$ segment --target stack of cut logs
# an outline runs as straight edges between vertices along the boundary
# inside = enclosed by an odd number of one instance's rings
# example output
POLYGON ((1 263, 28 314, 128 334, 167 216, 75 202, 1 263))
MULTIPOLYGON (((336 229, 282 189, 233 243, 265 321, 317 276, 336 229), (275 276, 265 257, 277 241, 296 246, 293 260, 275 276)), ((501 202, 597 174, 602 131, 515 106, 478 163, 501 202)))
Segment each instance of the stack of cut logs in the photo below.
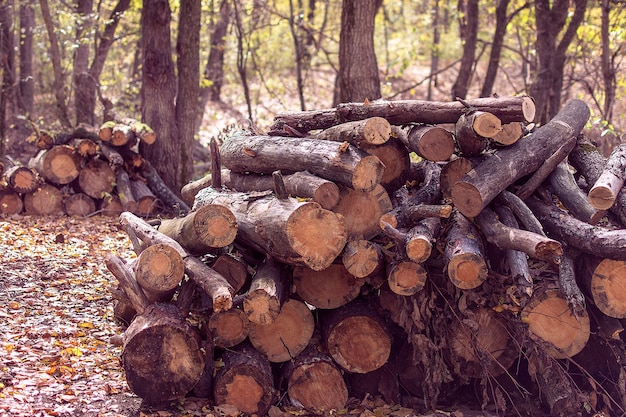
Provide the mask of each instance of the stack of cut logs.
POLYGON ((164 196, 158 191, 164 188, 163 182, 154 169, 135 151, 138 140, 151 145, 156 139, 156 135, 149 126, 126 117, 104 123, 97 132, 90 126, 81 126, 70 133, 54 133, 43 131, 36 132, 29 139, 39 149, 26 166, 8 157, 0 161, 0 214, 18 214, 22 213, 34 215, 63 214, 74 216, 86 216, 98 213, 117 216, 124 211, 129 211, 141 216, 153 216, 163 210, 162 200, 171 203, 171 191, 164 196))
POLYGON ((233 407, 246 415, 265 415, 273 403, 316 411, 344 408, 351 397, 382 396, 387 402, 403 404, 422 412, 447 406, 481 409, 501 415, 621 415, 626 405, 626 354, 623 344, 626 304, 626 193, 622 187, 626 170, 626 145, 619 145, 607 159, 581 133, 590 113, 584 101, 572 100, 547 124, 534 128, 534 101, 528 97, 495 97, 453 102, 393 101, 342 104, 334 109, 277 114, 267 135, 244 131, 231 136, 219 148, 212 142, 212 175, 185 186, 180 193, 193 209, 186 216, 149 223, 126 211, 119 217, 138 257, 128 261, 111 254, 105 262, 120 284, 113 292, 117 316, 127 327, 118 342, 123 346, 122 363, 130 389, 147 402, 171 401, 188 395, 205 398, 214 406, 233 407))

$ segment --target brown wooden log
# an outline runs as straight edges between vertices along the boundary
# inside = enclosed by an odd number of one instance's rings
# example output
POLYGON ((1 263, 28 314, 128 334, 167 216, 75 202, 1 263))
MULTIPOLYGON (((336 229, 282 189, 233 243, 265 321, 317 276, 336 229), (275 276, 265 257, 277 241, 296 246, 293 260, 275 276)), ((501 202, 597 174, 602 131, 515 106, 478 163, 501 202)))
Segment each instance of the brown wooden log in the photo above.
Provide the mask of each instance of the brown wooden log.
POLYGON ((56 187, 50 184, 44 183, 39 186, 36 190, 23 196, 24 204, 24 209, 27 214, 36 215, 44 215, 63 214, 63 196, 60 190, 56 187))
POLYGON ((307 348, 285 367, 284 374, 287 381, 287 392, 290 402, 293 406, 310 410, 324 411, 339 410, 344 408, 348 400, 348 390, 341 371, 334 363, 331 357, 312 344, 307 348))
POLYGON ((100 139, 104 142, 110 142, 112 137, 113 127, 115 126, 115 122, 113 121, 107 121, 102 124, 99 129, 98 135, 100 139))
POLYGON ((225 348, 230 348, 237 345, 245 340, 249 334, 250 324, 248 317, 241 308, 232 308, 232 309, 211 314, 208 320, 208 326, 213 336, 213 340, 216 347, 225 348))
POLYGON ((20 214, 24 208, 24 204, 21 196, 11 188, 5 187, 0 185, 0 214, 20 214))
MULTIPOLYGON (((440 185, 442 194, 445 198, 449 198, 451 195, 451 190, 455 183, 465 176, 469 172, 479 163, 479 159, 475 158, 456 157, 441 167, 440 178, 440 185)), ((481 157, 485 155, 484 153, 481 157)))
POLYGON ((197 194, 193 209, 209 204, 222 204, 229 208, 238 220, 238 237, 278 260, 288 264, 305 265, 315 270, 322 270, 329 266, 342 251, 347 239, 345 224, 343 219, 332 212, 321 208, 316 202, 301 202, 293 198, 279 200, 269 194, 258 198, 250 194, 217 191, 211 188, 205 188, 197 194))
POLYGON ((466 311, 467 317, 463 318, 456 317, 450 325, 448 336, 451 355, 452 367, 458 375, 472 378, 493 377, 503 374, 511 367, 519 355, 518 345, 511 335, 511 330, 507 328, 506 320, 491 309, 480 308, 473 311, 466 311))
MULTIPOLYGON (((584 136, 580 136, 574 149, 570 153, 568 157, 569 162, 575 169, 578 174, 583 176, 587 184, 585 188, 587 190, 599 179, 606 164, 606 159, 597 147, 587 140, 584 136)), ((623 188, 618 194, 614 203, 609 212, 616 214, 623 225, 626 224, 626 188, 623 188)))
POLYGON ((19 193, 28 193, 34 191, 40 183, 40 179, 37 171, 32 168, 26 167, 19 164, 16 164, 12 166, 6 166, 4 174, 2 176, 5 180, 8 186, 16 192, 19 193))
POLYGON ((441 228, 441 218, 431 217, 420 220, 417 224, 407 231, 406 237, 405 250, 407 256, 412 262, 423 263, 430 257, 433 246, 439 236, 441 228))
POLYGON ((446 263, 447 274, 452 283, 457 287, 463 289, 472 289, 481 285, 487 277, 488 273, 488 269, 485 258, 483 244, 477 229, 467 218, 460 213, 455 211, 452 218, 452 223, 449 227, 446 238, 446 245, 444 251, 444 256, 446 263))
POLYGON ((104 142, 100 142, 98 146, 101 154, 108 161, 111 166, 115 171, 124 165, 124 159, 118 150, 104 142))
POLYGON ((337 142, 347 142, 359 148, 366 148, 375 145, 380 145, 385 143, 391 138, 392 130, 390 123, 385 119, 381 117, 373 117, 367 119, 344 123, 330 127, 312 136, 316 139, 325 140, 329 140, 337 142))
POLYGON ((288 127, 303 133, 313 130, 324 129, 348 121, 361 120, 372 117, 382 117, 388 120, 392 125, 401 125, 417 123, 436 124, 455 123, 468 107, 481 111, 486 111, 492 113, 500 119, 502 123, 532 121, 535 116, 535 108, 534 101, 529 96, 506 97, 492 97, 467 100, 463 103, 459 101, 441 102, 413 100, 379 101, 364 103, 341 103, 337 108, 312 111, 294 112, 285 112, 277 114, 269 131, 276 132, 286 131, 288 127))
POLYGON ((185 271, 191 280, 192 280, 211 298, 212 302, 213 311, 217 312, 230 309, 232 306, 232 298, 233 290, 224 277, 197 259, 189 255, 176 241, 161 233, 140 218, 128 212, 125 212, 120 215, 120 223, 124 228, 128 235, 137 253, 140 253, 145 247, 159 243, 163 243, 174 248, 181 256, 184 260, 185 264, 185 271))
POLYGON ((288 286, 283 268, 276 262, 271 259, 269 259, 257 267, 254 275, 251 280, 249 289, 244 296, 243 305, 243 310, 251 323, 262 325, 267 325, 274 322, 277 318, 281 310, 281 307, 285 300, 288 294, 288 286))
POLYGON ((596 307, 604 314, 608 316, 621 319, 626 318, 626 298, 624 288, 626 284, 626 261, 586 256, 584 259, 584 268, 580 277, 580 281, 596 307))
POLYGON ((138 283, 151 302, 163 301, 164 302, 171 300, 175 290, 178 287, 184 276, 184 262, 181 254, 172 247, 163 243, 156 243, 145 248, 139 255, 134 265, 135 276, 138 283))
POLYGON ((407 140, 405 144, 407 148, 423 158, 434 162, 447 161, 454 154, 455 148, 455 143, 453 134, 449 131, 440 126, 426 125, 422 124, 413 126, 406 137, 407 140))
POLYGON ((605 214, 605 210, 598 210, 591 205, 586 195, 577 184, 568 164, 563 162, 556 166, 549 177, 550 190, 558 197, 560 202, 564 205, 573 216, 582 221, 593 225, 597 224, 605 214))
POLYGON ((96 209, 96 205, 94 200, 89 196, 83 193, 74 193, 65 198, 63 201, 64 212, 70 216, 74 216, 85 217, 95 213, 96 209))
POLYGON ((116 182, 115 186, 116 190, 116 194, 119 198, 122 205, 123 211, 136 212, 137 210, 137 202, 133 194, 130 180, 129 176, 127 172, 124 168, 120 166, 117 170, 116 175, 116 182))
POLYGON ((518 179, 537 170, 545 160, 559 148, 564 141, 578 135, 584 126, 589 116, 589 110, 586 104, 580 100, 570 100, 552 120, 513 145, 498 150, 496 155, 487 159, 474 168, 452 187, 451 194, 454 205, 460 212, 468 217, 474 217, 502 191, 518 179), (498 171, 500 175, 491 175, 498 171))
POLYGON ((114 190, 116 179, 115 173, 106 161, 99 159, 91 159, 81 170, 78 177, 78 184, 83 193, 93 198, 98 199, 102 198, 104 195, 111 194, 114 190))
POLYGON ((29 160, 28 166, 34 169, 47 181, 53 184, 62 185, 68 184, 74 180, 80 175, 82 159, 74 150, 71 146, 65 145, 60 145, 47 150, 42 150, 29 160))
POLYGON ((145 182, 137 180, 130 180, 130 186, 134 201, 136 202, 135 209, 133 213, 144 217, 148 217, 156 213, 159 209, 159 201, 152 191, 150 189, 145 182))
POLYGON ((576 316, 559 290, 544 288, 537 288, 528 304, 523 310, 521 316, 522 323, 527 323, 530 337, 539 342, 548 354, 553 358, 560 359, 572 357, 583 349, 590 336, 590 323, 588 314, 585 310, 581 316, 576 316))
POLYGON ((254 415, 263 416, 267 413, 275 399, 274 382, 270 364, 266 358, 247 343, 243 343, 237 346, 225 351, 221 357, 224 364, 218 371, 214 380, 214 399, 216 407, 229 406, 247 415, 254 415))
POLYGON ((395 228, 411 227, 420 220, 430 217, 441 219, 442 218, 449 218, 451 215, 453 210, 453 206, 446 204, 438 205, 424 204, 420 203, 415 205, 398 205, 393 210, 386 213, 381 216, 379 221, 379 225, 383 230, 386 224, 388 224, 395 228))
POLYGON ((411 261, 401 261, 388 264, 387 280, 389 287, 394 293, 405 296, 410 296, 416 293, 422 289, 426 283, 427 275, 425 268, 421 264, 411 261))
POLYGON ((154 131, 150 126, 135 119, 127 117, 116 117, 116 122, 127 125, 133 133, 137 138, 149 145, 154 143, 158 137, 154 131))
POLYGON ((158 198, 161 201, 165 208, 177 215, 185 215, 192 209, 173 191, 167 186, 156 170, 149 161, 143 160, 141 167, 141 173, 146 179, 150 189, 158 198))
POLYGON ((110 139, 111 145, 118 147, 122 146, 126 146, 131 147, 136 144, 137 140, 136 136, 134 132, 131 127, 125 124, 118 123, 113 126, 112 131, 112 135, 110 139))
POLYGON ((301 298, 309 304, 317 308, 324 309, 332 309, 340 307, 352 301, 359 295, 361 288, 365 283, 363 279, 358 279, 353 275, 341 264, 333 264, 324 270, 320 271, 315 271, 305 267, 295 267, 293 273, 293 284, 294 292, 301 298))
POLYGON ((148 403, 162 403, 182 398, 194 388, 204 371, 205 365, 204 355, 201 349, 201 341, 197 328, 187 323, 176 307, 170 304, 152 304, 145 309, 142 315, 136 317, 124 334, 124 346, 122 354, 122 365, 124 369, 127 383, 132 391, 148 403))
POLYGON ((385 167, 382 176, 379 183, 388 190, 393 191, 400 187, 409 179, 411 162, 409 152, 404 144, 397 138, 397 137, 392 136, 387 142, 381 145, 367 147, 363 148, 368 154, 378 157, 385 167))
POLYGON ((109 216, 117 217, 124 211, 123 206, 120 199, 117 195, 110 195, 104 197, 99 203, 99 209, 102 215, 109 216))
POLYGON ((551 237, 565 243, 586 253, 601 257, 606 257, 619 260, 626 260, 626 230, 622 229, 613 230, 598 226, 592 226, 577 219, 552 204, 531 196, 526 202, 551 237))
POLYGON ((379 222, 382 215, 392 210, 392 204, 389 196, 383 185, 379 185, 370 191, 360 191, 347 187, 340 187, 340 196, 339 203, 334 207, 332 211, 342 216, 346 227, 346 231, 349 239, 363 239, 368 240, 380 234, 379 222))
POLYGON ((456 122, 455 130, 456 134, 456 140, 461 152, 465 156, 472 156, 477 155, 486 150, 489 144, 486 138, 491 138, 501 131, 501 120, 491 113, 482 111, 472 111, 467 113, 463 113, 456 122))
POLYGON ((121 258, 115 255, 109 254, 105 259, 105 264, 110 272, 114 275, 118 282, 121 290, 126 297, 123 301, 125 305, 130 305, 133 311, 133 316, 135 313, 142 314, 150 304, 149 300, 142 289, 137 282, 135 275, 131 267, 121 258))
POLYGON ((307 346, 314 332, 315 325, 312 313, 304 302, 294 299, 289 299, 283 305, 277 318, 271 323, 264 325, 255 323, 251 323, 251 325, 248 337, 253 346, 261 353, 267 357, 270 362, 283 362, 291 360, 301 353, 307 346))
POLYGON ((626 157, 626 144, 621 144, 613 149, 606 162, 604 169, 589 191, 588 196, 589 200, 593 207, 599 210, 607 210, 611 208, 615 202, 618 194, 622 188, 626 179, 626 163, 624 162, 626 157))
POLYGON ((87 138, 76 138, 67 143, 74 148, 78 154, 84 158, 92 157, 97 154, 98 150, 98 144, 94 140, 87 138))
POLYGON ((305 170, 329 180, 338 182, 359 190, 369 191, 380 183, 385 167, 379 159, 351 145, 345 146, 333 142, 304 138, 291 138, 264 136, 257 136, 235 135, 226 140, 220 149, 223 166, 237 172, 253 172, 265 174, 270 174, 278 169, 287 172, 293 172, 305 170))
POLYGON ((220 254, 210 267, 223 276, 229 283, 233 287, 234 293, 238 293, 244 286, 247 282, 248 278, 248 265, 241 259, 232 254, 220 254))
POLYGON ((503 146, 507 146, 511 145, 521 139, 524 133, 522 123, 518 122, 509 122, 501 125, 501 130, 493 136, 491 137, 492 141, 498 144, 503 146))
POLYGON ((348 240, 344 248, 342 255, 342 262, 347 271, 356 278, 364 278, 372 274, 380 268, 382 264, 382 249, 379 245, 369 240, 361 239, 348 240))
POLYGON ((521 251, 534 258, 549 261, 555 264, 560 263, 560 258, 563 254, 563 248, 560 242, 535 233, 510 227, 500 222, 495 212, 490 207, 485 207, 479 215, 475 219, 476 223, 483 233, 487 241, 495 245, 502 250, 516 250, 521 251))
POLYGON ((161 220, 157 228, 161 232, 175 240, 188 250, 191 254, 204 254, 215 248, 221 248, 229 245, 234 241, 237 234, 237 224, 235 216, 226 206, 210 204, 201 207, 183 217, 171 219, 165 219, 161 220))
POLYGON ((356 300, 340 308, 325 311, 320 316, 322 330, 328 351, 337 364, 347 371, 360 374, 373 371, 383 366, 388 360, 391 350, 391 339, 386 327, 376 313, 363 302, 356 300))

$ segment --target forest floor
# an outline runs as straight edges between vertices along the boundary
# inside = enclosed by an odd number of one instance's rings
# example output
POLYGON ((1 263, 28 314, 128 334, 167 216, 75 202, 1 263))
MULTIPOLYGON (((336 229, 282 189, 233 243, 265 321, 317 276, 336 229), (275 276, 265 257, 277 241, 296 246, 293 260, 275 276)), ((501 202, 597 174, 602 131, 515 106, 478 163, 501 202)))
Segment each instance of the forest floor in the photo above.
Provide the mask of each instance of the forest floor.
MULTIPOLYGON (((0 217, 0 306, 0 381, 0 416, 27 417, 177 417, 238 415, 233 410, 211 407, 206 399, 189 398, 170 404, 148 407, 127 387, 120 361, 121 348, 111 343, 110 338, 121 333, 122 327, 113 316, 113 300, 108 289, 117 283, 103 262, 108 254, 115 254, 125 259, 133 259, 132 245, 115 217, 94 216, 89 218, 14 215, 0 217)), ((379 416, 418 416, 413 410, 368 398, 351 399, 348 408, 327 415, 379 416)), ((280 417, 309 415, 300 410, 272 407, 269 417, 280 417)), ((468 414, 458 410, 452 413, 436 412, 427 416, 463 416, 468 414)))

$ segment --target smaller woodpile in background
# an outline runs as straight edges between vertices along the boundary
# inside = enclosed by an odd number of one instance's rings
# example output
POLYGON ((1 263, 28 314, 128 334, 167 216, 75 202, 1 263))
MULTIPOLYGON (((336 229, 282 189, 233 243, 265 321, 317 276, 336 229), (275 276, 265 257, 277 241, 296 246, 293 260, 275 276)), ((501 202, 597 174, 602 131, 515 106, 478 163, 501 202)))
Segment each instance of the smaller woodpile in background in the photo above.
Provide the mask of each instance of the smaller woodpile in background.
POLYGON ((279 114, 267 135, 241 131, 213 149, 212 175, 184 187, 181 193, 193 211, 182 217, 149 223, 126 211, 119 216, 138 257, 127 261, 111 254, 106 264, 118 281, 116 315, 128 325, 120 341, 123 346, 122 362, 130 388, 147 402, 169 401, 189 395, 205 397, 211 405, 234 407, 245 414, 264 415, 275 403, 313 410, 342 409, 350 397, 383 396, 386 401, 410 406, 422 411, 462 404, 504 415, 620 415, 626 404, 623 320, 626 316, 626 195, 623 190, 626 146, 621 145, 606 159, 580 134, 590 114, 585 102, 572 99, 552 121, 533 129, 534 103, 529 97, 494 97, 446 103, 414 101, 347 103, 333 109, 279 114))

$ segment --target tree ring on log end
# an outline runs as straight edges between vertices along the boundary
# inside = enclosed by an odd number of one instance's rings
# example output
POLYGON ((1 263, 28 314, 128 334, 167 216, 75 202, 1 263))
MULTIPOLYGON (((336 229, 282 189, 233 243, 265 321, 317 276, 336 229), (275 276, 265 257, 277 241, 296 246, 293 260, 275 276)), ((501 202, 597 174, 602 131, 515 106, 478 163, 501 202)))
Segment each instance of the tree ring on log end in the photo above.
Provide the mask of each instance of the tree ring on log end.
POLYGON ((385 167, 378 157, 372 155, 368 155, 361 158, 354 170, 352 176, 351 184, 354 189, 364 191, 370 191, 381 182, 385 167))
POLYGON ((151 291, 167 292, 173 290, 178 286, 184 275, 184 263, 180 254, 171 246, 162 243, 158 243, 148 247, 140 253, 137 261, 137 265, 135 273, 138 284, 144 289, 151 291))
POLYGON ((611 317, 618 318, 626 318, 626 261, 603 259, 594 271, 591 280, 591 291, 594 302, 601 312, 611 317))
POLYGON ((295 367, 288 380, 288 394, 292 403, 296 404, 300 407, 308 409, 330 410, 334 409, 338 410, 344 408, 348 398, 348 391, 342 375, 339 369, 330 362, 318 359, 309 363, 305 363, 295 367))
POLYGON ((484 282, 488 274, 488 268, 483 258, 477 254, 471 253, 466 253, 464 254, 460 254, 451 259, 448 265, 448 276, 454 285, 461 289, 471 289, 476 288, 484 282))
POLYGON ((297 208, 289 217, 286 227, 286 234, 293 250, 302 257, 306 265, 314 270, 322 270, 328 267, 342 251, 347 241, 347 236, 343 217, 322 208, 316 203, 307 203, 297 208))
POLYGON ((194 225, 196 232, 203 244, 213 248, 221 248, 229 245, 235 240, 237 233, 237 222, 235 217, 231 210, 222 205, 216 204, 210 204, 199 208, 194 218, 194 225))
POLYGON ((528 323, 531 337, 536 340, 538 339, 548 343, 547 354, 556 359, 562 359, 574 356, 584 348, 590 336, 590 321, 586 310, 579 318, 575 315, 565 299, 558 290, 548 290, 544 292, 536 292, 532 299, 522 312, 522 321, 528 323))
POLYGON ((467 182, 459 181, 451 187, 451 197, 454 205, 460 213, 469 218, 473 218, 480 214, 480 213, 484 207, 484 203, 480 191, 473 185, 467 182))

